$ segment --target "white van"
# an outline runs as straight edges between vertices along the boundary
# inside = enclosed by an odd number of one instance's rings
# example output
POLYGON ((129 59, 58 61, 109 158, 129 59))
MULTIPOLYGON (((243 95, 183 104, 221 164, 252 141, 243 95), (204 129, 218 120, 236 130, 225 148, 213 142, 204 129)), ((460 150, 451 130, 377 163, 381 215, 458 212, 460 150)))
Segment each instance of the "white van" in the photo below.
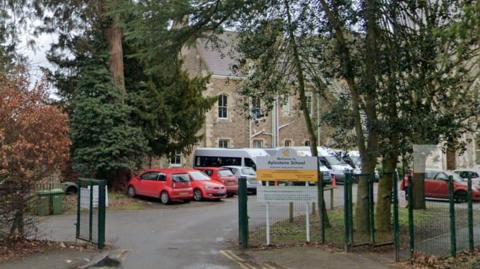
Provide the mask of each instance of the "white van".
MULTIPOLYGON (((342 160, 337 158, 332 150, 327 148, 321 147, 317 147, 319 161, 321 165, 327 167, 335 177, 337 183, 343 183, 345 179, 345 173, 353 171, 352 167, 342 160)), ((311 152, 310 147, 291 147, 296 150, 299 155, 311 156, 311 152)))
POLYGON ((257 186, 262 186, 261 182, 256 180, 256 158, 260 156, 268 156, 268 153, 262 149, 251 148, 237 149, 213 148, 197 148, 194 153, 193 167, 224 167, 230 169, 235 176, 245 176, 247 179, 247 191, 250 193, 256 193, 257 186))
POLYGON ((233 166, 237 166, 250 167, 256 170, 256 158, 260 156, 266 156, 270 155, 263 149, 249 148, 237 149, 215 148, 198 148, 194 151, 193 160, 193 167, 212 167, 233 166))

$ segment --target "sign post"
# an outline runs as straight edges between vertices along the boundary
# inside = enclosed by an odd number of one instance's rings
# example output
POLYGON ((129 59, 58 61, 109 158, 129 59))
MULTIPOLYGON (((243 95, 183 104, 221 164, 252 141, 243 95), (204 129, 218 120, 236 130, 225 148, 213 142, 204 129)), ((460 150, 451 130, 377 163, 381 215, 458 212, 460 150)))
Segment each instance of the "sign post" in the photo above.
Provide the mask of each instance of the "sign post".
MULTIPOLYGON (((267 200, 266 205, 266 243, 268 247, 271 243, 270 232, 270 217, 269 203, 267 200)), ((269 186, 269 182, 267 180, 266 184, 267 188, 269 186)))
POLYGON ((277 202, 287 202, 291 203, 296 202, 300 202, 305 203, 306 215, 305 214, 306 230, 306 242, 310 242, 310 209, 309 204, 317 200, 317 189, 314 187, 309 187, 309 182, 318 182, 318 162, 316 157, 302 156, 298 156, 294 150, 288 148, 273 156, 262 156, 257 158, 257 179, 266 182, 265 187, 261 187, 257 188, 257 200, 266 204, 266 241, 267 245, 271 245, 270 230, 270 203, 277 202), (269 181, 298 182, 305 182, 305 187, 297 186, 290 187, 282 186, 269 186, 269 181))

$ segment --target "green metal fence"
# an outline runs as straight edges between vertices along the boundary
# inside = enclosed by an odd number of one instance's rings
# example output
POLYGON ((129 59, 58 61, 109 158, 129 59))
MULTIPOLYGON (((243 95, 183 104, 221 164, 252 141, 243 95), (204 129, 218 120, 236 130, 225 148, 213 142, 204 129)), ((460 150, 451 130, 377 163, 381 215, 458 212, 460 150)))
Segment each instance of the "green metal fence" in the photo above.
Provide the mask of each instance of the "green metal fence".
POLYGON ((101 250, 105 245, 105 226, 106 204, 106 180, 89 179, 81 178, 78 182, 79 190, 77 193, 77 211, 76 234, 76 239, 84 240, 96 244, 101 250))
MULTIPOLYGON (((409 180, 409 200, 408 207, 409 219, 410 257, 416 254, 442 256, 456 256, 459 251, 473 251, 475 247, 480 245, 480 219, 476 218, 480 212, 478 204, 474 203, 472 196, 473 188, 471 179, 467 179, 467 190, 466 197, 463 191, 456 190, 454 180, 451 175, 447 182, 439 182, 438 184, 448 185, 448 195, 447 199, 432 199, 427 197, 425 208, 421 209, 414 209, 413 202, 413 186, 420 183, 414 181, 410 175, 409 180)), ((459 184, 466 184, 461 182, 459 184)))
MULTIPOLYGON (((312 222, 311 229, 311 242, 317 242, 323 244, 335 245, 348 251, 359 246, 365 246, 369 249, 379 247, 378 252, 392 257, 396 261, 408 259, 417 254, 441 256, 455 256, 459 251, 472 250, 480 245, 480 204, 475 203, 472 198, 472 192, 477 189, 468 179, 468 192, 466 197, 460 197, 455 191, 454 183, 451 177, 448 182, 449 192, 448 199, 438 200, 426 199, 426 209, 413 209, 413 186, 418 183, 412 181, 411 175, 403 179, 408 182, 408 188, 403 191, 399 189, 402 182, 397 172, 385 174, 378 180, 372 175, 360 175, 346 174, 344 185, 336 187, 335 202, 330 206, 329 197, 325 196, 327 205, 326 212, 314 210, 309 214, 309 218, 312 222), (378 187, 382 180, 391 181, 391 193, 384 194, 380 199, 391 199, 391 228, 386 230, 380 230, 376 218, 376 205, 378 201, 378 187), (358 197, 358 184, 363 184, 367 186, 367 194, 362 198, 367 206, 368 230, 360 230, 356 218, 358 197), (320 225, 327 215, 331 225, 320 225)), ((246 195, 240 192, 239 199, 240 203, 239 226, 241 246, 248 247, 249 236, 255 235, 258 230, 264 239, 264 227, 269 226, 272 237, 272 244, 283 245, 287 243, 304 243, 305 210, 290 204, 290 212, 296 212, 288 217, 289 204, 280 204, 271 206, 270 211, 272 215, 269 225, 265 221, 264 208, 257 204, 254 208, 247 201, 246 195), (252 220, 249 231, 249 219, 252 220), (249 214, 245 213, 248 207, 249 214)), ((322 188, 318 188, 323 195, 322 188)))

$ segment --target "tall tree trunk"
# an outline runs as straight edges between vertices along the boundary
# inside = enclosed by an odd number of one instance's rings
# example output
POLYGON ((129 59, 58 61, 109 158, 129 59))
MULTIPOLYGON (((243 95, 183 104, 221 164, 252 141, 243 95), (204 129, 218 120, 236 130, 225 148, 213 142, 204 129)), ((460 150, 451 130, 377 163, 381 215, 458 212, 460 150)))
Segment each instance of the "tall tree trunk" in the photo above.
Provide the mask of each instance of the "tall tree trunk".
POLYGON ((426 154, 416 154, 415 156, 414 171, 412 179, 413 185, 412 192, 413 190, 413 209, 426 209, 425 193, 425 189, 424 184, 425 176, 426 154))
MULTIPOLYGON (((363 167, 362 173, 369 174, 374 174, 377 160, 378 134, 377 126, 376 93, 377 59, 377 13, 378 9, 376 0, 368 0, 365 2, 366 24, 367 29, 366 42, 365 74, 362 79, 364 80, 366 96, 365 104, 365 108, 367 131, 367 145, 366 149, 362 154, 362 160, 365 160, 363 167)), ((369 234, 370 230, 369 228, 371 224, 368 215, 368 184, 367 180, 359 180, 358 188, 356 214, 357 228, 361 233, 369 234)))
POLYGON ((454 139, 449 139, 448 144, 447 142, 446 161, 447 170, 455 170, 456 168, 456 154, 455 141, 452 140, 454 139))
MULTIPOLYGON (((324 0, 319 0, 321 10, 325 12, 329 22, 334 29, 334 33, 338 48, 337 49, 342 66, 342 75, 346 82, 352 95, 352 110, 355 123, 355 129, 357 141, 357 145, 362 159, 362 173, 369 174, 374 174, 376 164, 378 141, 376 103, 376 87, 377 55, 377 16, 378 8, 375 0, 366 1, 365 6, 367 34, 366 47, 366 71, 362 79, 365 85, 364 90, 366 92, 365 101, 365 111, 367 123, 367 136, 365 136, 362 128, 363 124, 361 119, 360 110, 362 100, 360 90, 356 81, 355 68, 344 32, 344 26, 337 11, 339 9, 335 5, 335 1, 331 2, 332 7, 324 0)), ((358 186, 358 190, 356 212, 356 221, 358 230, 365 234, 369 234, 370 221, 368 215, 368 183, 365 178, 361 178, 358 186)))
POLYGON ((398 155, 390 154, 384 158, 382 162, 383 172, 384 172, 378 186, 375 220, 377 230, 383 232, 387 232, 391 230, 391 205, 393 181, 392 178, 394 172, 397 166, 398 155))
MULTIPOLYGON (((124 76, 123 47, 123 33, 120 24, 120 19, 118 15, 114 15, 111 19, 111 23, 110 27, 106 29, 106 38, 108 43, 109 53, 110 58, 109 61, 111 75, 115 85, 121 92, 124 97, 126 95, 125 80, 124 76)), ((118 5, 118 1, 112 1, 110 9, 113 10, 118 5)))
MULTIPOLYGON (((311 111, 308 110, 306 99, 305 81, 304 74, 301 63, 300 55, 298 51, 298 45, 297 45, 293 27, 291 19, 290 8, 288 0, 284 0, 287 15, 288 25, 288 33, 293 52, 293 59, 295 67, 297 82, 298 80, 298 87, 300 98, 300 105, 305 121, 309 135, 310 139, 311 155, 316 157, 318 156, 317 141, 316 131, 313 125, 312 120, 310 115, 311 111)), ((319 216, 325 216, 323 222, 327 228, 330 224, 326 209, 325 202, 320 200, 320 195, 318 195, 318 204, 324 206, 318 208, 319 212, 319 216)), ((317 182, 318 190, 320 190, 320 186, 321 182, 317 182)))

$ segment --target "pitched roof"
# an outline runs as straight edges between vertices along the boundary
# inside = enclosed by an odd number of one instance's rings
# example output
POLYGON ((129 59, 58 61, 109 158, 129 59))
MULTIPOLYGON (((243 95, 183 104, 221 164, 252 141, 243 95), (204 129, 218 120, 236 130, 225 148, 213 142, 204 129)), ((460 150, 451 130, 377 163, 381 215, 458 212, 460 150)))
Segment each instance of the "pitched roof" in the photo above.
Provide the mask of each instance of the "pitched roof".
POLYGON ((214 41, 206 39, 201 39, 197 41, 197 50, 201 58, 205 64, 207 68, 209 73, 220 76, 233 76, 235 77, 239 75, 232 71, 232 66, 236 64, 239 54, 234 48, 238 38, 238 34, 234 32, 225 32, 216 36, 214 41))

